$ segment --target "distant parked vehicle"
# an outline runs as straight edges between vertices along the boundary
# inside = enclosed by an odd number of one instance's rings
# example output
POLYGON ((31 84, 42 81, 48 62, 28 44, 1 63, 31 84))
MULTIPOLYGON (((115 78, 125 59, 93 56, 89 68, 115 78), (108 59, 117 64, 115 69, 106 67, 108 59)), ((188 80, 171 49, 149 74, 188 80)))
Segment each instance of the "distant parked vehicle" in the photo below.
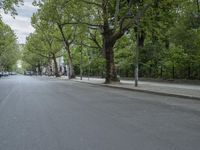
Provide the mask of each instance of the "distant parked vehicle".
POLYGON ((17 75, 17 73, 16 72, 12 72, 12 75, 17 75))
POLYGON ((10 74, 7 72, 3 72, 3 76, 8 76, 10 74))
POLYGON ((33 75, 33 71, 26 71, 25 70, 24 75, 32 76, 33 75))
POLYGON ((16 72, 9 72, 9 75, 16 75, 16 72))
POLYGON ((3 72, 0 72, 0 77, 2 77, 3 76, 3 72))
POLYGON ((0 77, 6 77, 10 75, 16 75, 16 73, 14 72, 1 71, 0 72, 0 77))

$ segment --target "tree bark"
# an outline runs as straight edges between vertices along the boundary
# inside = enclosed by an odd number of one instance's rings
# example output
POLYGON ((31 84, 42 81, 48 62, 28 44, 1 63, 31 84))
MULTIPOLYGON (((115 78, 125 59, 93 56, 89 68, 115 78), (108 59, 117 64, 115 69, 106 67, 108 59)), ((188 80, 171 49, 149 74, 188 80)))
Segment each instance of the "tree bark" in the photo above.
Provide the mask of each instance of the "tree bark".
POLYGON ((75 78, 75 73, 73 64, 71 55, 67 55, 69 56, 68 59, 68 63, 69 71, 68 69, 69 73, 68 72, 69 79, 71 79, 75 78))
POLYGON ((55 74, 56 77, 60 77, 58 69, 58 64, 57 63, 55 54, 53 54, 53 60, 54 64, 55 74))
POLYGON ((189 63, 188 70, 188 79, 192 78, 191 77, 191 67, 189 63))
POLYGON ((176 78, 175 77, 175 67, 173 63, 172 70, 172 79, 176 78))
POLYGON ((106 66, 106 79, 105 83, 108 84, 114 82, 119 82, 119 78, 118 80, 117 76, 114 60, 114 53, 112 45, 111 47, 107 47, 105 50, 106 66))
POLYGON ((164 77, 163 76, 163 66, 161 64, 160 73, 160 78, 164 77))
POLYGON ((41 77, 42 73, 41 66, 39 62, 37 68, 38 66, 38 73, 41 77))
POLYGON ((196 0, 197 7, 197 11, 199 14, 200 11, 200 7, 199 0, 196 0))
POLYGON ((102 0, 103 18, 103 31, 102 35, 103 41, 103 51, 105 55, 106 63, 106 76, 105 83, 108 84, 109 84, 113 82, 119 82, 119 78, 118 80, 117 75, 114 60, 114 46, 116 42, 121 35, 118 37, 113 37, 114 33, 112 29, 111 30, 109 26, 108 15, 108 8, 107 4, 108 0, 102 0))
POLYGON ((199 66, 198 69, 199 67, 198 72, 198 78, 200 81, 200 64, 199 66))
POLYGON ((57 24, 58 27, 60 31, 61 35, 63 39, 64 45, 65 50, 67 51, 68 59, 68 69, 69 67, 68 71, 68 75, 69 79, 75 78, 75 73, 74 69, 73 62, 70 50, 70 45, 67 40, 62 27, 61 25, 57 24))

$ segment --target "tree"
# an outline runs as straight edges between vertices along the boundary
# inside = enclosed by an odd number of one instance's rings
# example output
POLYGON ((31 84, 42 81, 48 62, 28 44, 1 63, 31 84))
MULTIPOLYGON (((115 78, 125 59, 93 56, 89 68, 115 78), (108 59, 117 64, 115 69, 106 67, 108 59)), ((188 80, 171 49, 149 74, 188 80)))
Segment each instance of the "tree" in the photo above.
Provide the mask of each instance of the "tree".
POLYGON ((79 16, 79 11, 78 5, 74 5, 78 3, 76 0, 67 1, 65 0, 56 0, 58 1, 50 0, 44 0, 41 2, 37 3, 37 4, 40 8, 38 12, 37 11, 38 20, 42 20, 54 25, 57 29, 59 33, 59 36, 56 38, 58 39, 62 42, 65 50, 66 50, 68 58, 69 74, 69 78, 74 78, 75 76, 73 60, 71 52, 71 48, 73 45, 73 41, 74 43, 76 33, 77 25, 71 24, 71 23, 75 18, 73 17, 78 16, 79 16))
MULTIPOLYGON (((59 75, 58 66, 56 59, 56 58, 60 56, 62 54, 59 54, 61 50, 61 48, 56 46, 51 42, 49 43, 45 41, 44 41, 40 43, 39 44, 39 40, 36 47, 35 42, 34 39, 31 39, 30 42, 34 42, 31 44, 32 43, 27 43, 31 45, 26 45, 28 46, 28 50, 32 52, 32 53, 37 55, 38 59, 37 58, 38 62, 39 67, 40 66, 42 65, 41 60, 45 60, 45 62, 51 63, 51 60, 53 60, 54 68, 55 68, 55 72, 54 72, 56 77, 57 77, 61 76, 59 75), (39 46, 41 47, 37 47, 38 46, 39 46)), ((38 39, 41 40, 41 39, 42 38, 38 39)))
POLYGON ((16 62, 18 58, 19 55, 17 42, 16 37, 14 33, 9 26, 5 24, 1 21, 0 22, 0 35, 1 33, 0 40, 0 69, 7 70, 12 70, 13 65, 17 63, 16 62))
POLYGON ((200 21, 199 2, 195 0, 193 1, 187 1, 183 4, 182 8, 182 12, 177 20, 177 25, 173 28, 172 33, 171 39, 174 43, 177 46, 182 47, 182 48, 187 56, 187 57, 181 59, 183 59, 185 64, 182 68, 186 73, 182 74, 186 74, 184 78, 192 79, 197 78, 198 78, 200 73, 199 72, 197 68, 199 67, 200 63, 199 64, 200 44, 200 21))
MULTIPOLYGON (((113 81, 118 81, 115 65, 114 58, 114 49, 113 49, 116 43, 124 34, 126 32, 132 27, 133 27, 139 17, 143 14, 147 7, 147 6, 140 10, 131 12, 130 9, 130 3, 126 1, 114 0, 111 1, 107 0, 102 0, 97 2, 93 1, 82 0, 83 6, 87 8, 90 12, 86 12, 90 15, 84 15, 88 18, 86 19, 82 21, 83 23, 88 25, 90 29, 96 30, 100 32, 102 37, 102 49, 104 56, 106 60, 106 79, 105 83, 110 83, 113 81), (95 7, 92 10, 91 7, 95 7), (85 20, 88 22, 84 23, 85 20), (95 19, 90 19, 93 18, 95 19)), ((141 3, 136 1, 134 6, 136 6, 141 3)), ((101 44, 96 44, 99 45, 101 44)))
POLYGON ((3 9, 5 13, 11 12, 12 15, 16 15, 17 13, 15 7, 16 6, 20 6, 18 5, 23 4, 23 0, 1 0, 0 3, 0 9, 3 9))
POLYGON ((56 62, 56 58, 61 56, 63 55, 61 49, 62 51, 62 45, 55 37, 57 33, 54 27, 55 26, 49 26, 45 24, 47 22, 35 22, 35 25, 33 22, 33 24, 36 29, 34 33, 28 37, 26 45, 26 49, 31 52, 38 55, 38 57, 42 57, 47 60, 53 60, 54 64, 55 72, 55 76, 57 77, 61 76, 59 74, 57 60, 56 62))
POLYGON ((135 64, 135 77, 137 78, 138 71, 141 77, 168 78, 174 65, 174 72, 178 72, 186 69, 176 61, 171 60, 183 58, 184 62, 188 64, 188 78, 190 75, 196 78, 197 74, 197 71, 193 71, 198 64, 199 53, 199 1, 195 0, 188 0, 184 1, 178 0, 168 0, 164 1, 160 0, 85 0, 78 1, 74 0, 59 0, 55 1, 51 0, 42 0, 36 4, 40 7, 38 11, 35 15, 36 20, 36 24, 40 24, 42 21, 45 25, 40 30, 50 26, 54 27, 56 34, 53 34, 53 38, 62 44, 67 53, 68 64, 70 67, 70 78, 74 77, 75 73, 79 73, 79 68, 83 73, 86 68, 90 61, 92 63, 88 67, 94 71, 99 72, 98 66, 105 67, 102 71, 106 70, 106 83, 110 83, 114 81, 118 81, 117 72, 121 74, 130 76, 134 71, 132 69, 135 64), (99 55, 100 53, 106 59, 103 62, 99 55), (182 51, 185 55, 181 55, 182 51), (125 60, 121 60, 122 56, 125 60), (134 63, 133 59, 137 59, 134 63), (190 38, 194 39, 191 42, 190 38))

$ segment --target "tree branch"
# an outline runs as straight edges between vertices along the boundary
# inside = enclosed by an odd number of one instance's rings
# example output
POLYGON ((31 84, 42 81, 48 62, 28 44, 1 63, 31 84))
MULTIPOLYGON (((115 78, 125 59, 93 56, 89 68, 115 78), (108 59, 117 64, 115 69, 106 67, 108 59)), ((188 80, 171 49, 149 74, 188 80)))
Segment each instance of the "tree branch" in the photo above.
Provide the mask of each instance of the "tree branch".
POLYGON ((75 44, 77 45, 81 45, 87 47, 95 49, 99 49, 99 47, 95 46, 91 46, 84 43, 83 42, 81 43, 76 42, 75 44))
POLYGON ((89 33, 91 38, 88 38, 95 43, 99 49, 103 49, 102 48, 98 41, 96 37, 96 35, 95 35, 90 32, 89 33))
POLYGON ((144 14, 152 4, 147 4, 143 6, 142 9, 138 10, 138 11, 135 16, 133 15, 127 15, 127 14, 122 17, 119 22, 120 26, 118 31, 112 36, 113 40, 116 40, 122 37, 125 32, 135 24, 138 24, 138 20, 139 22, 140 20, 144 15, 144 14), (124 24, 127 19, 129 19, 129 21, 124 27, 124 24))
POLYGON ((40 56, 45 58, 49 58, 49 56, 47 56, 38 52, 38 50, 34 51, 28 49, 29 52, 30 50, 30 52, 40 56), (37 52, 36 53, 36 51, 37 51, 37 52))
POLYGON ((86 0, 82 0, 82 2, 92 5, 94 5, 98 7, 102 7, 102 5, 98 3, 92 2, 86 0))
POLYGON ((69 41, 69 45, 71 45, 75 40, 76 36, 77 26, 75 26, 75 29, 74 29, 71 41, 69 41))
POLYGON ((100 28, 103 27, 102 25, 98 24, 93 24, 85 22, 65 22, 59 25, 62 25, 60 26, 71 25, 76 25, 81 24, 86 25, 90 27, 100 28))

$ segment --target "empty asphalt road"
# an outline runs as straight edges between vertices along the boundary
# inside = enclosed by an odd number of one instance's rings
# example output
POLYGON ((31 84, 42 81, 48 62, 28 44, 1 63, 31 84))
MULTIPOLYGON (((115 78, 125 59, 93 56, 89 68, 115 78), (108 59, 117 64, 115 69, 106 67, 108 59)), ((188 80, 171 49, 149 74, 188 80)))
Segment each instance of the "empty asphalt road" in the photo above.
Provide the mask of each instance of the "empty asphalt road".
POLYGON ((103 87, 85 84, 71 81, 54 79, 46 77, 14 76, 0 79, 0 150, 196 150, 200 149, 200 101, 191 100, 134 92, 103 87))

